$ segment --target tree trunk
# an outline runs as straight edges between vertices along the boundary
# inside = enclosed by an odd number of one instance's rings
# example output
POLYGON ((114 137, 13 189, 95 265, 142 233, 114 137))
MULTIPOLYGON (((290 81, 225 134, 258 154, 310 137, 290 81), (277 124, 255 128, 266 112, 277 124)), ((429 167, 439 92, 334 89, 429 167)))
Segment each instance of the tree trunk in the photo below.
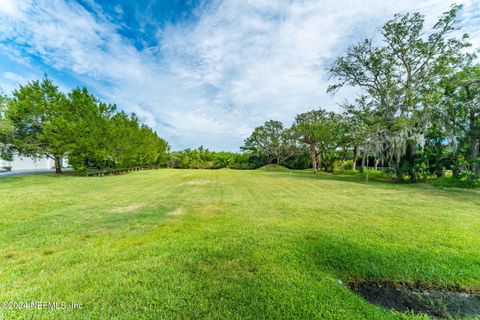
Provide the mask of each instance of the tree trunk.
POLYGON ((379 161, 377 158, 374 158, 374 170, 377 170, 378 169, 378 165, 379 161))
POLYGON ((322 161, 322 157, 320 153, 318 153, 317 156, 317 167, 318 171, 321 171, 322 167, 321 169, 322 161))
POLYGON ((441 160, 440 158, 437 158, 434 165, 434 174, 439 178, 444 176, 444 171, 440 164, 441 160))
POLYGON ((60 157, 55 156, 54 158, 55 168, 56 174, 62 174, 60 157))
POLYGON ((364 153, 362 159, 362 172, 365 171, 366 161, 367 156, 366 153, 364 153))
MULTIPOLYGON (((472 105, 469 111, 469 128, 471 155, 471 168, 470 168, 472 172, 477 173, 478 168, 476 162, 479 152, 477 142, 475 122, 475 111, 472 105)), ((474 97, 468 84, 465 88, 467 96, 468 101, 472 103, 474 97)))
POLYGON ((474 149, 475 149, 475 158, 474 167, 474 171, 476 174, 480 174, 480 167, 478 165, 478 159, 480 151, 480 143, 478 140, 474 149))
POLYGON ((479 153, 476 134, 475 121, 475 113, 473 109, 473 108, 470 109, 469 122, 470 136, 471 158, 471 171, 475 173, 477 173, 477 169, 478 170, 476 161, 478 157, 479 153))
POLYGON ((417 180, 417 173, 415 169, 416 161, 415 157, 416 155, 416 144, 412 142, 407 148, 407 152, 408 158, 407 157, 408 165, 408 169, 410 180, 411 183, 415 183, 417 180))
POLYGON ((317 172, 317 153, 315 143, 310 143, 310 153, 312 161, 312 165, 313 173, 316 174, 317 172))
POLYGON ((355 145, 353 151, 353 157, 352 170, 356 170, 356 163, 358 159, 358 146, 355 145))

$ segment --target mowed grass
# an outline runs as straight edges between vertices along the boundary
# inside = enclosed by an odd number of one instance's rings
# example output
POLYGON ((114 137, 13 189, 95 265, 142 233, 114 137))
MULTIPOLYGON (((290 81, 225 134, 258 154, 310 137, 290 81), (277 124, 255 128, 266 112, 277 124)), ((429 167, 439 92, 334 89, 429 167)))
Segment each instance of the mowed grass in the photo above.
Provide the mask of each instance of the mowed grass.
POLYGON ((0 310, 0 319, 231 319, 385 319, 422 317, 385 310, 367 302, 347 289, 344 284, 357 279, 386 280, 447 286, 456 285, 472 290, 480 290, 480 192, 471 190, 442 189, 420 185, 400 185, 377 182, 365 183, 359 178, 284 171, 261 170, 249 171, 219 170, 164 170, 132 173, 121 176, 90 178, 47 175, 0 178, 0 301, 31 301, 82 303, 82 309, 0 310))

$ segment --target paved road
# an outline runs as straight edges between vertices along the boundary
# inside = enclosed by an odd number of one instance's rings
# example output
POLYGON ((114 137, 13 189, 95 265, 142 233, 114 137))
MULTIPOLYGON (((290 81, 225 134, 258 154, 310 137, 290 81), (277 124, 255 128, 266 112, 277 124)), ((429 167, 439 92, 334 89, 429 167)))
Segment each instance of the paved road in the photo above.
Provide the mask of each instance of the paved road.
MULTIPOLYGON (((9 172, 0 172, 0 177, 13 176, 23 175, 34 174, 38 174, 55 173, 55 169, 33 169, 31 170, 17 170, 9 172)), ((70 171, 73 171, 73 169, 69 168, 65 168, 61 170, 66 172, 70 171)))

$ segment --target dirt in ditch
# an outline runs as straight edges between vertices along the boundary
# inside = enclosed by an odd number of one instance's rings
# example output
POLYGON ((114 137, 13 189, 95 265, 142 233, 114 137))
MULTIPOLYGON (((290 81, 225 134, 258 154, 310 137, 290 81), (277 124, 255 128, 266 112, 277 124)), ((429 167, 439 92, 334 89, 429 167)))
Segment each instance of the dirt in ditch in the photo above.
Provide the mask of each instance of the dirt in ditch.
POLYGON ((421 285, 409 286, 387 282, 361 281, 349 283, 349 288, 370 302, 389 309, 393 309, 400 312, 413 312, 426 314, 430 316, 442 318, 457 318, 472 317, 470 318, 480 317, 480 294, 477 292, 468 292, 459 288, 423 287, 421 285))

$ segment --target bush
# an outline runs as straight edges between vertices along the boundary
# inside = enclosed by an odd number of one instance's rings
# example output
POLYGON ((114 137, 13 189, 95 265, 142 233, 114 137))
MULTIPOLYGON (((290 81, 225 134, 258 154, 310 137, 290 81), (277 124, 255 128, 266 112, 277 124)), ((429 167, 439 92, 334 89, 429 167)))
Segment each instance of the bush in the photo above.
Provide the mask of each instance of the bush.
POLYGON ((167 155, 165 160, 166 164, 169 168, 190 169, 218 169, 222 168, 243 169, 255 169, 265 164, 265 160, 245 153, 223 152, 218 152, 210 151, 205 148, 201 147, 196 149, 186 149, 181 151, 173 152, 167 155))
POLYGON ((358 175, 356 176, 360 175, 360 171, 356 170, 352 170, 351 168, 347 170, 342 170, 340 173, 348 175, 358 175))
POLYGON ((79 166, 75 168, 75 171, 80 175, 87 175, 88 169, 86 166, 79 166))
POLYGON ((384 180, 393 181, 395 177, 394 173, 392 172, 377 170, 370 169, 362 171, 347 169, 349 170, 345 170, 341 171, 341 174, 343 174, 361 177, 365 179, 366 179, 367 175, 369 180, 384 180))
POLYGON ((231 169, 242 170, 250 170, 257 169, 259 166, 255 163, 245 162, 247 163, 236 163, 231 166, 231 169))
POLYGON ((445 187, 468 188, 476 188, 480 187, 480 176, 474 174, 470 172, 462 172, 458 177, 448 176, 438 178, 434 178, 427 180, 430 183, 435 186, 445 187))
POLYGON ((353 160, 348 160, 344 161, 336 161, 334 167, 334 172, 342 172, 351 171, 355 171, 357 170, 352 170, 353 160))
POLYGON ((306 169, 311 167, 311 158, 308 152, 304 152, 289 158, 281 163, 284 166, 290 169, 306 169))

